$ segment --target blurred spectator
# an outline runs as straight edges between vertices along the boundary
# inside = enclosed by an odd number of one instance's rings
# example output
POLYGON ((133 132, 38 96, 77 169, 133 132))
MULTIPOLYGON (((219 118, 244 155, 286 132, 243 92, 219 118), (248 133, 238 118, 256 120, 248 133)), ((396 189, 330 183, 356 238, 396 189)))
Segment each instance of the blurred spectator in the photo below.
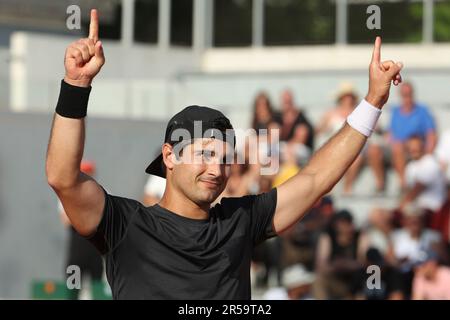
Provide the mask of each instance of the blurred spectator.
POLYGON ((322 225, 322 229, 323 229, 327 226, 328 226, 331 219, 335 212, 335 209, 333 199, 330 195, 326 195, 320 200, 319 201, 319 207, 320 213, 323 218, 322 225))
POLYGON ((433 214, 431 221, 431 228, 439 232, 442 238, 443 242, 446 247, 447 255, 447 259, 450 258, 450 187, 447 190, 447 199, 445 203, 441 209, 435 214, 433 214))
POLYGON ((255 98, 253 106, 253 114, 252 127, 259 135, 259 130, 264 129, 268 129, 271 122, 275 121, 279 123, 282 121, 275 115, 273 110, 272 105, 268 96, 266 92, 259 92, 255 98))
POLYGON ((417 206, 410 204, 403 209, 403 228, 395 231, 392 236, 392 247, 390 250, 390 262, 397 267, 400 272, 402 282, 403 292, 406 298, 409 298, 411 293, 411 287, 413 276, 413 270, 416 265, 421 262, 425 253, 430 250, 443 254, 443 250, 440 235, 435 231, 426 228, 424 223, 425 215, 424 210, 417 206))
POLYGON ((315 254, 319 238, 321 234, 328 226, 334 212, 332 200, 328 195, 319 200, 304 217, 303 219, 295 224, 281 235, 283 241, 282 264, 287 266, 300 263, 310 270, 314 270, 315 254))
POLYGON ((284 183, 290 178, 296 175, 300 169, 297 163, 295 152, 295 146, 291 144, 286 144, 284 149, 281 155, 282 159, 282 162, 279 169, 278 174, 274 178, 273 187, 277 187, 284 183))
POLYGON ((318 276, 315 285, 315 297, 319 299, 352 299, 361 291, 365 273, 364 273, 362 261, 358 261, 357 255, 358 251, 359 233, 354 226, 352 216, 350 212, 346 210, 341 210, 334 215, 330 230, 322 235, 319 239, 316 262, 316 269, 318 276))
POLYGON ((428 251, 424 260, 424 262, 417 266, 414 276, 412 294, 412 299, 417 300, 450 300, 450 268, 439 264, 439 257, 434 251, 428 251))
POLYGON ((269 282, 271 276, 275 275, 275 286, 280 286, 281 284, 282 268, 281 261, 282 243, 279 237, 274 237, 260 244, 253 249, 252 264, 253 271, 256 275, 256 286, 262 288, 271 285, 269 282))
POLYGON ((403 209, 403 227, 395 231, 392 236, 392 244, 393 254, 399 266, 403 269, 410 271, 415 263, 419 262, 425 250, 435 250, 436 252, 440 252, 439 247, 441 244, 441 237, 436 231, 426 228, 424 223, 425 213, 423 209, 412 204, 410 204, 403 209))
POLYGON ((446 182, 450 185, 450 130, 445 130, 440 136, 435 152, 438 159, 441 165, 442 169, 442 170, 445 174, 446 178, 446 182))
POLYGON ((367 229, 363 231, 360 238, 360 242, 358 246, 360 251, 359 250, 360 259, 364 259, 369 249, 375 249, 384 257, 387 253, 390 246, 390 242, 393 230, 392 217, 391 212, 388 210, 380 208, 374 208, 371 212, 369 216, 369 225, 367 229))
POLYGON ((366 253, 366 269, 370 266, 376 266, 380 268, 380 279, 379 287, 370 287, 366 285, 363 291, 364 295, 362 297, 368 300, 400 300, 404 299, 404 295, 402 291, 402 284, 401 279, 397 270, 386 262, 384 258, 377 248, 369 248, 366 253))
MULTIPOLYGON (((64 276, 67 276, 66 270, 68 266, 74 265, 79 267, 81 271, 81 276, 82 290, 73 289, 73 299, 79 299, 87 291, 84 291, 85 285, 90 279, 91 287, 93 282, 102 280, 104 269, 102 257, 93 245, 84 237, 78 234, 72 226, 70 221, 66 214, 61 202, 58 199, 58 207, 61 220, 64 226, 68 228, 69 234, 69 243, 67 251, 66 264, 66 268, 64 271, 64 276), (83 289, 83 294, 80 293, 83 289)), ((94 162, 83 160, 80 166, 80 171, 85 174, 91 176, 95 176, 96 167, 94 162)))
MULTIPOLYGON (((250 139, 246 141, 246 161, 249 163, 254 163, 248 155, 253 154, 257 156, 257 163, 262 170, 273 168, 275 169, 279 167, 280 155, 280 149, 281 147, 279 139, 280 125, 277 121, 273 121, 268 124, 267 131, 267 135, 260 132, 257 136, 250 139)), ((262 176, 268 174, 261 171, 262 176)), ((274 171, 269 173, 273 175, 274 171)))
POLYGON ((414 90, 411 83, 405 82, 400 86, 401 105, 393 108, 392 113, 390 127, 390 138, 392 153, 392 159, 393 165, 399 177, 402 189, 406 187, 405 174, 406 157, 405 154, 405 142, 412 136, 422 136, 425 140, 425 153, 432 153, 437 143, 436 127, 435 122, 427 106, 415 102, 414 97, 414 90))
POLYGON ((297 166, 302 167, 306 165, 310 158, 312 153, 311 150, 307 146, 300 143, 292 142, 280 142, 279 146, 281 157, 281 162, 286 161, 286 157, 293 157, 287 161, 291 161, 297 165, 297 166), (289 153, 289 156, 285 155, 289 153))
MULTIPOLYGON (((344 195, 351 195, 354 182, 364 162, 364 158, 368 158, 366 159, 374 174, 376 182, 376 193, 384 192, 385 184, 384 160, 381 142, 382 140, 379 125, 361 153, 355 160, 344 176, 344 195)), ((341 129, 347 118, 355 108, 358 102, 358 96, 352 84, 344 82, 340 86, 339 90, 336 95, 336 107, 324 114, 316 129, 316 134, 322 134, 327 141, 330 138, 341 129)))
POLYGON ((338 91, 335 96, 336 104, 334 108, 326 112, 322 117, 316 127, 316 134, 320 134, 327 140, 340 130, 348 117, 354 109, 358 101, 358 97, 356 92, 352 84, 347 82, 344 82, 340 84, 338 91))
POLYGON ((268 290, 265 294, 263 298, 267 300, 309 300, 313 299, 312 294, 312 286, 315 280, 315 275, 307 270, 303 265, 299 264, 295 264, 285 269, 283 273, 282 280, 283 288, 273 288, 268 290))
POLYGON ((364 298, 370 300, 380 300, 391 299, 396 300, 405 298, 402 292, 402 283, 399 279, 397 270, 388 263, 389 256, 388 253, 391 246, 391 242, 392 234, 394 230, 392 220, 392 215, 389 210, 380 208, 374 208, 369 215, 369 226, 361 235, 358 247, 360 260, 365 261, 366 268, 374 265, 380 267, 381 277, 380 288, 369 288, 367 285, 364 291, 364 298))
POLYGON ((144 195, 143 204, 147 206, 152 206, 160 201, 164 193, 166 185, 166 181, 165 179, 155 175, 150 175, 146 183, 144 191, 144 195))
POLYGON ((307 119, 302 110, 297 109, 294 102, 293 93, 289 90, 283 91, 281 96, 282 124, 280 135, 281 140, 305 145, 312 151, 314 147, 314 132, 313 127, 308 119, 307 119))
MULTIPOLYGON (((411 136, 407 142, 407 148, 411 161, 407 164, 405 172, 406 184, 407 187, 406 192, 400 204, 400 209, 404 208, 407 204, 415 201, 420 208, 428 211, 431 219, 431 215, 441 209, 446 199, 446 187, 444 175, 438 161, 434 155, 425 153, 425 147, 422 137, 418 136, 411 136)), ((429 224, 430 220, 425 221, 429 224)))

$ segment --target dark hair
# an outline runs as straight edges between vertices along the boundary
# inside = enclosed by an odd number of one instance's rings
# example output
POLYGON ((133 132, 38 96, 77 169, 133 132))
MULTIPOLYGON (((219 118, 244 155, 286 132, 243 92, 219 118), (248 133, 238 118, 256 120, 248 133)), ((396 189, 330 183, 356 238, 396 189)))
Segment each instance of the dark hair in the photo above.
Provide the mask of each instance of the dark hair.
POLYGON ((225 131, 229 129, 233 129, 233 127, 231 123, 228 119, 224 117, 219 117, 221 118, 217 118, 212 121, 213 123, 213 127, 221 131, 225 131))
POLYGON ((414 139, 420 140, 423 144, 427 141, 424 140, 426 139, 424 135, 418 134, 413 134, 415 135, 411 135, 408 139, 409 140, 416 140, 414 139))
POLYGON ((346 209, 341 209, 343 210, 340 210, 334 215, 333 220, 334 223, 341 220, 350 223, 354 222, 353 221, 353 217, 351 213, 351 212, 346 209))
POLYGON ((366 258, 369 264, 372 264, 380 266, 380 267, 384 265, 385 262, 383 256, 378 249, 374 248, 375 247, 371 247, 367 250, 366 254, 366 258))
POLYGON ((320 206, 329 205, 333 205, 333 200, 332 196, 328 195, 324 196, 323 196, 320 201, 320 206))

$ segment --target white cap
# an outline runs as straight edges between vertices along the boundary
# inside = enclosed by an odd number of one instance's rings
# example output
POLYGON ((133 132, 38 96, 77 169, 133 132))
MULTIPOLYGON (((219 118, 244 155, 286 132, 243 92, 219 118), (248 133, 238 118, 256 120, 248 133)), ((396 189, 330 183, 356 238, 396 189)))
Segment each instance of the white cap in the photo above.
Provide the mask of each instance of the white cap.
POLYGON ((289 289, 297 287, 308 284, 312 284, 315 279, 314 273, 310 272, 301 264, 296 264, 287 268, 283 271, 282 282, 285 288, 289 289))

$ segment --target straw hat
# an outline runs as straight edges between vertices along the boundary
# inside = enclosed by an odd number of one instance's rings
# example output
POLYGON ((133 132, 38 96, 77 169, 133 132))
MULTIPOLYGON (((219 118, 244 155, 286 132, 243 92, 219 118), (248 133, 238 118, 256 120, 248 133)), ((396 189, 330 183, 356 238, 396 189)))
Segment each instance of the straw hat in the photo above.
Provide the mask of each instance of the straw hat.
POLYGON ((358 99, 358 95, 354 86, 351 82, 344 81, 346 82, 341 82, 338 89, 335 93, 335 100, 338 101, 344 97, 345 96, 350 95, 354 97, 356 101, 358 99))

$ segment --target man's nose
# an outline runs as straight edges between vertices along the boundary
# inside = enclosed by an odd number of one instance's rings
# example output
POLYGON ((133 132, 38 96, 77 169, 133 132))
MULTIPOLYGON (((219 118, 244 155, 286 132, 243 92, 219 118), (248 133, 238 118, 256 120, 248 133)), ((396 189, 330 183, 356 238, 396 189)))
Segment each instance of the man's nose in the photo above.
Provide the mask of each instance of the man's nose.
POLYGON ((219 162, 214 161, 214 162, 209 164, 208 167, 208 174, 217 178, 222 177, 224 173, 224 164, 222 164, 219 162))

